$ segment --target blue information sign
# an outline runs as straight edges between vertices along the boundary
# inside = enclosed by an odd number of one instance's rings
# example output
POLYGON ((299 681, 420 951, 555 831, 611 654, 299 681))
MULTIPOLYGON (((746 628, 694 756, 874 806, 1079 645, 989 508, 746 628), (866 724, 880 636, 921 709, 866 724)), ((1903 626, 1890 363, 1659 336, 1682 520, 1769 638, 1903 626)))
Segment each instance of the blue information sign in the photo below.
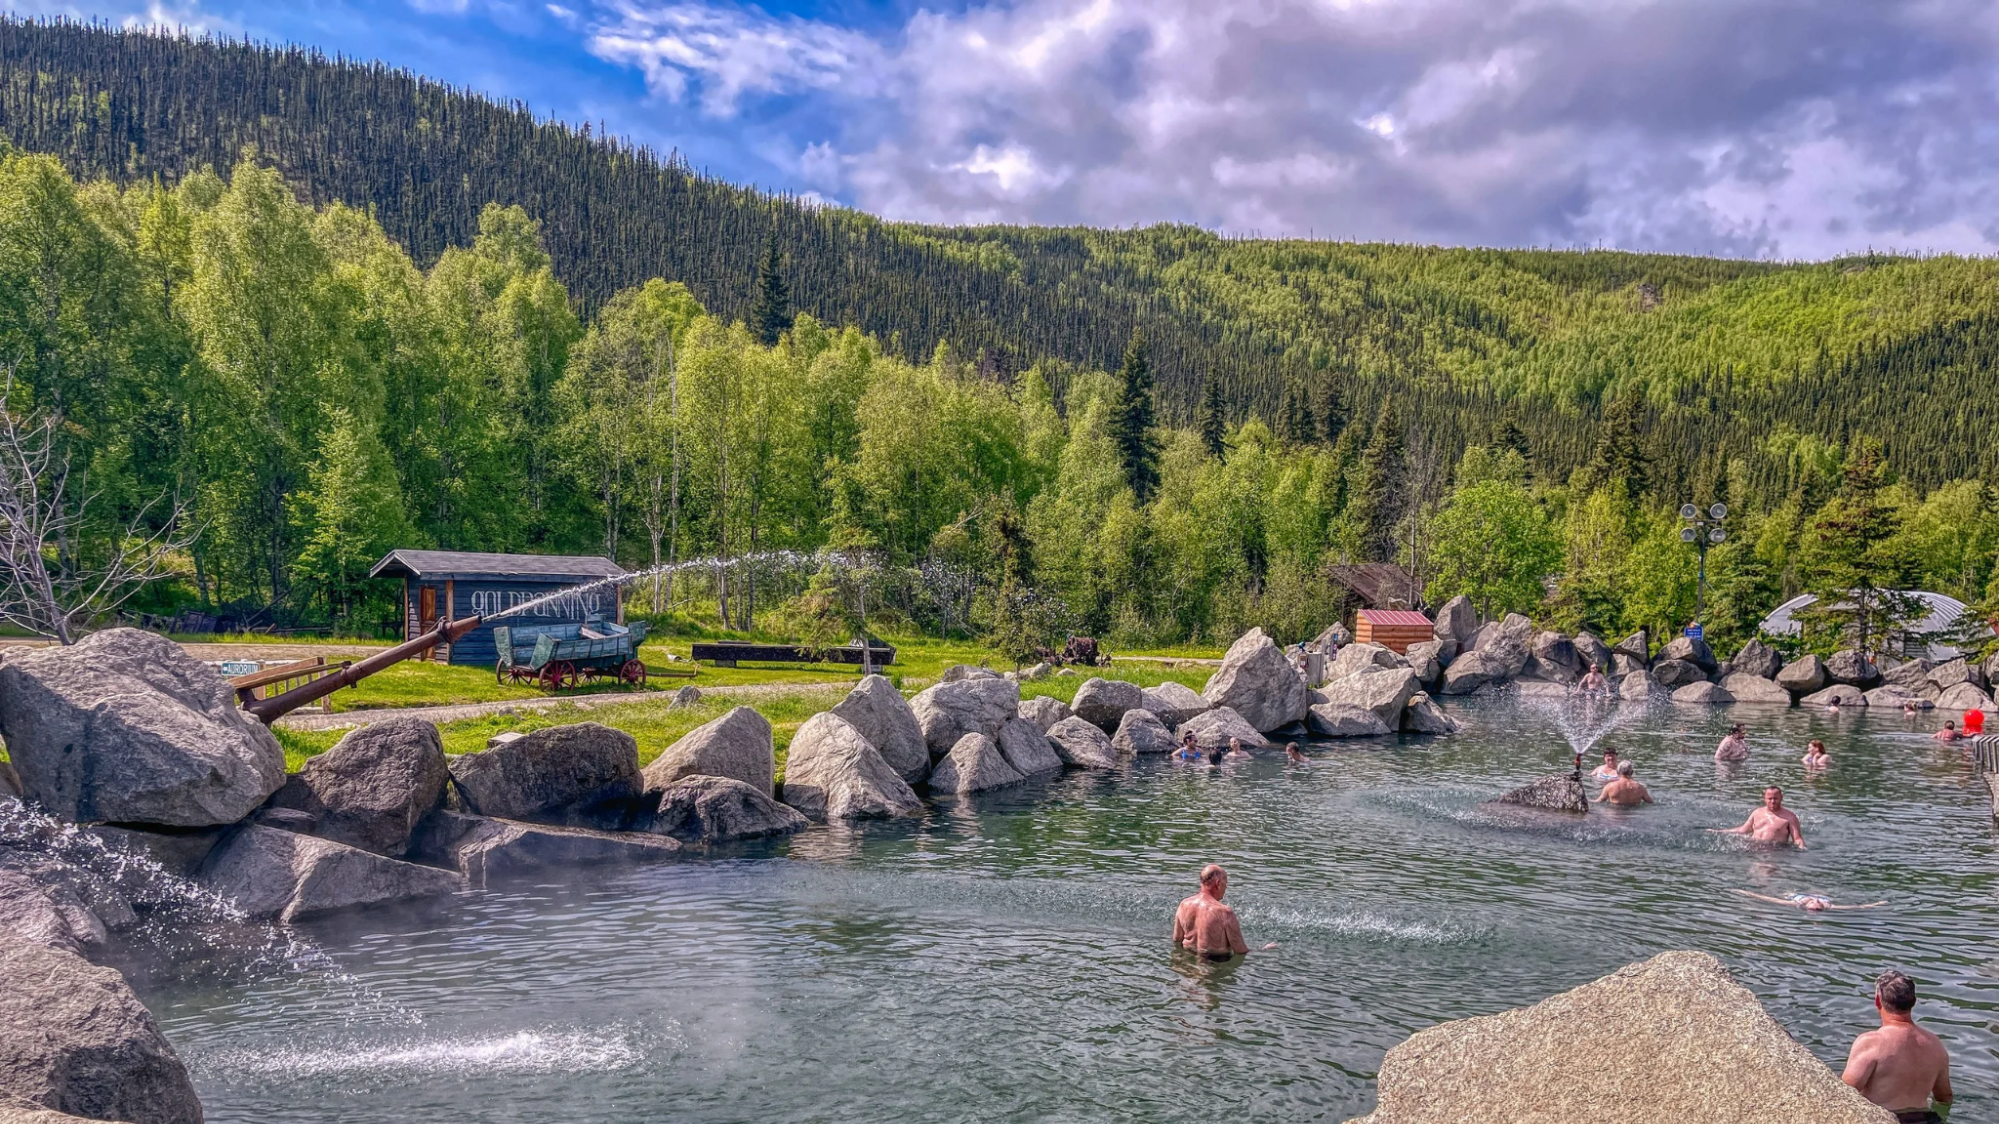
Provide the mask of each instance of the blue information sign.
POLYGON ((1694 639, 1703 639, 1703 627, 1698 623, 1693 623, 1686 627, 1684 632, 1687 637, 1694 639))

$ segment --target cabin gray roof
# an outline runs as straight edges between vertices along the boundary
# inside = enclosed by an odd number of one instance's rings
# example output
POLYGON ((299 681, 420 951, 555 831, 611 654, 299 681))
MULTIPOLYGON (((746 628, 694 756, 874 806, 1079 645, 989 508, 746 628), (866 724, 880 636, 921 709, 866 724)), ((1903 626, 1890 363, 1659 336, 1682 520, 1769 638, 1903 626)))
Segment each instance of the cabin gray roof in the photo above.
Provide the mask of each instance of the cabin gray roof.
POLYGON ((627 573, 611 560, 602 557, 468 552, 400 549, 390 552, 371 569, 370 577, 411 577, 423 579, 449 579, 520 580, 536 582, 580 581, 622 576, 627 573))

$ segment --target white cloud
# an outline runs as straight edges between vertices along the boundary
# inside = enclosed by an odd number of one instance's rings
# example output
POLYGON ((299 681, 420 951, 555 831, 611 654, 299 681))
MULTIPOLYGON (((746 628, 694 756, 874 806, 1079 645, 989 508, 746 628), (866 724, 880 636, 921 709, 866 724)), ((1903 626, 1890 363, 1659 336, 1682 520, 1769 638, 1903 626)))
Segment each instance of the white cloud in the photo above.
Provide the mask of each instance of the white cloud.
POLYGON ((1934 0, 1908 5, 1818 3, 1813 0, 1004 0, 960 11, 919 10, 902 25, 875 33, 703 0, 607 0, 581 17, 595 55, 641 70, 654 94, 723 120, 756 106, 757 147, 811 186, 894 218, 1120 224, 1181 220, 1233 229, 1453 243, 1597 245, 1688 251, 1819 257, 1872 246, 1989 251, 1999 242, 1999 82, 1999 17, 1991 0, 1934 0), (806 94, 815 106, 762 101, 806 94))

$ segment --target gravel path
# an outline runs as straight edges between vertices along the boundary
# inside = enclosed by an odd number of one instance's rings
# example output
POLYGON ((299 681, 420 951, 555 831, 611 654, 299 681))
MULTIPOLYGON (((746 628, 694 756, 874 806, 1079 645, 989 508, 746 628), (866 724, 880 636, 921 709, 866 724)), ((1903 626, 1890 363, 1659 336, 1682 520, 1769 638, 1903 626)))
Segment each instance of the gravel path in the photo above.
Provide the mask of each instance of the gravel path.
MULTIPOLYGON (((408 716, 439 723, 505 712, 542 711, 567 705, 583 710, 671 699, 674 691, 650 691, 646 692, 496 701, 464 704, 399 708, 380 708, 332 713, 296 712, 278 719, 275 726, 298 730, 331 730, 355 727, 389 716, 408 716)), ((789 694, 843 694, 854 685, 848 683, 814 683, 735 685, 699 688, 704 698, 756 699, 789 694)))

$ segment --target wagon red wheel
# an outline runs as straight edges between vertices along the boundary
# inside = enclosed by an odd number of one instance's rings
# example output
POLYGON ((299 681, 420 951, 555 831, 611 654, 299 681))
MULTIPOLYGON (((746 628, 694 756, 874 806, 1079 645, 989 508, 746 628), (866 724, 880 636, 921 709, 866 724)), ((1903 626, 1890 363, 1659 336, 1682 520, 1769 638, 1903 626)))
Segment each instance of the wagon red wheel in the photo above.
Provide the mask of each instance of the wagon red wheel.
POLYGON ((562 666, 562 688, 574 688, 580 686, 583 681, 582 674, 573 662, 563 661, 562 666))
POLYGON ((539 679, 540 685, 544 690, 553 691, 559 690, 565 686, 565 672, 570 670, 566 662, 552 661, 543 666, 540 672, 539 679))
POLYGON ((620 678, 626 683, 636 686, 643 687, 647 680, 647 669, 642 660, 635 657, 626 661, 621 667, 619 671, 620 678))
POLYGON ((506 671, 506 677, 509 682, 515 685, 523 685, 533 683, 537 677, 534 670, 523 665, 510 665, 506 671))

